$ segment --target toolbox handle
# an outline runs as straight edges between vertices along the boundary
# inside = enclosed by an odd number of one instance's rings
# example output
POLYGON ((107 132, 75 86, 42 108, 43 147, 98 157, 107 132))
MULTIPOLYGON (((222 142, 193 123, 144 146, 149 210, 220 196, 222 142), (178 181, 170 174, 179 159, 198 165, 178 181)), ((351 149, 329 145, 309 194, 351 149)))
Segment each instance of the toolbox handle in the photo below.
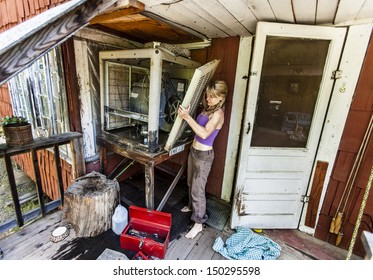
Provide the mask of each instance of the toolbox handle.
POLYGON ((144 244, 144 238, 141 238, 140 241, 138 248, 139 247, 140 250, 144 244))

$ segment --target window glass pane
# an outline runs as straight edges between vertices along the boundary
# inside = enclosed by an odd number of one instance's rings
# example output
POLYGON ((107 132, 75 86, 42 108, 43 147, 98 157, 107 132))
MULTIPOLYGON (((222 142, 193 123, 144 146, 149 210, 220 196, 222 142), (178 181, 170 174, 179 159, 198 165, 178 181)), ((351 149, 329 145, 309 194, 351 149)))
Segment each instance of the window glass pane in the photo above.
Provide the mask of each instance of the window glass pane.
POLYGON ((299 38, 268 37, 266 41, 266 45, 259 89, 256 116, 254 125, 251 145, 255 147, 306 147, 310 128, 318 94, 330 41, 299 38))
MULTIPOLYGON (((39 59, 29 67, 8 82, 14 114, 23 116, 27 118, 33 126, 33 130, 35 137, 55 135, 69 131, 69 123, 67 105, 61 50, 57 47, 39 59)), ((61 152, 67 154, 66 146, 61 146, 61 152)))

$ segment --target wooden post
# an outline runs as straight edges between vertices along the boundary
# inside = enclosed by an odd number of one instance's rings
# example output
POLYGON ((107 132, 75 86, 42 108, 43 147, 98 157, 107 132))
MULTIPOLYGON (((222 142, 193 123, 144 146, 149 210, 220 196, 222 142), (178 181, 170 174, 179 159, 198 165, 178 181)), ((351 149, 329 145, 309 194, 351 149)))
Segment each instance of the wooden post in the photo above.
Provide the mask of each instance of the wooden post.
POLYGON ((180 168, 172 183, 164 196, 162 200, 158 206, 156 210, 159 211, 161 211, 164 205, 167 201, 173 190, 178 182, 184 171, 186 167, 187 163, 187 157, 185 161, 183 164, 180 168))
POLYGON ((162 58, 160 52, 156 49, 151 57, 150 75, 151 79, 150 78, 149 92, 152 94, 149 94, 149 110, 148 114, 149 118, 148 123, 148 146, 150 151, 153 152, 155 151, 158 145, 159 123, 159 117, 160 98, 161 92, 162 70, 162 58))
POLYGON ((21 209, 18 196, 14 174, 10 155, 4 155, 5 162, 6 168, 7 173, 10 186, 13 203, 15 210, 16 215, 17 223, 19 227, 23 226, 24 223, 21 209))
POLYGON ((31 155, 33 166, 34 173, 38 199, 40 208, 43 217, 46 213, 45 209, 45 206, 43 194, 41 178, 38 161, 36 149, 31 149, 31 155))
POLYGON ((305 225, 311 227, 311 228, 315 227, 320 199, 321 197, 322 190, 328 166, 328 162, 321 161, 317 161, 314 178, 313 179, 311 190, 310 197, 307 209, 306 217, 305 221, 305 225))
POLYGON ((73 175, 73 179, 75 179, 82 176, 86 174, 85 162, 83 152, 83 141, 82 137, 77 139, 73 139, 70 141, 70 145, 72 152, 72 157, 73 175))
POLYGON ((100 159, 100 169, 101 173, 105 174, 106 176, 107 172, 107 150, 105 146, 100 147, 99 151, 100 159))
POLYGON ((152 164, 148 165, 145 165, 144 172, 145 170, 145 200, 146 208, 153 210, 154 208, 154 165, 152 164))
POLYGON ((61 166, 59 150, 59 146, 58 144, 54 144, 54 153, 56 169, 56 172, 58 180, 59 192, 60 192, 61 204, 62 206, 64 203, 64 190, 62 177, 61 166))

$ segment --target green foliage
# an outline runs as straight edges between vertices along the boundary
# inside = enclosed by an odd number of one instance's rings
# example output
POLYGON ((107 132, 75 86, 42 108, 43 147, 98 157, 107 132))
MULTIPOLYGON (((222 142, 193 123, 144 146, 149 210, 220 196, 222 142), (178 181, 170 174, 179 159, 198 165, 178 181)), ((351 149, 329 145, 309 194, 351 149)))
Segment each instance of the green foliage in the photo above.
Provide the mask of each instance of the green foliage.
POLYGON ((4 116, 4 117, 0 119, 0 125, 3 126, 10 126, 14 125, 15 126, 20 125, 24 125, 29 123, 27 119, 21 116, 16 116, 12 115, 14 116, 4 116))

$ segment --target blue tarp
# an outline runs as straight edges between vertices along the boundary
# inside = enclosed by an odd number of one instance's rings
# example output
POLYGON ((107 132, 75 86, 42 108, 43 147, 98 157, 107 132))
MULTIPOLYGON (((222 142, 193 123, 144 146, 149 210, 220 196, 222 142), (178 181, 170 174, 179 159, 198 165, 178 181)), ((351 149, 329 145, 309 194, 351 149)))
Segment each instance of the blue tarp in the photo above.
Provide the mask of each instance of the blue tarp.
POLYGON ((227 239, 225 244, 221 237, 218 237, 215 241, 213 246, 213 250, 219 253, 223 256, 228 259, 237 260, 273 260, 279 257, 281 252, 281 247, 276 243, 270 239, 264 236, 254 233, 251 229, 240 227, 238 227, 235 233, 227 239))

